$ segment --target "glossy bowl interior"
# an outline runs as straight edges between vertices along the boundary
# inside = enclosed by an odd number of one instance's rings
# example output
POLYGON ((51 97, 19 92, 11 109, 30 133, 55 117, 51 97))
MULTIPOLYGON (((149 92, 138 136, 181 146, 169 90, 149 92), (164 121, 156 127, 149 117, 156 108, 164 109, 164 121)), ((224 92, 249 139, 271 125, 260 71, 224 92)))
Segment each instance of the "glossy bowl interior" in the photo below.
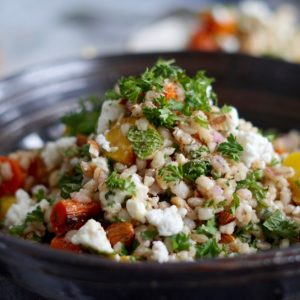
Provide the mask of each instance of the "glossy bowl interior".
MULTIPOLYGON (((261 59, 239 55, 229 55, 218 53, 168 53, 101 57, 90 60, 77 59, 65 60, 30 69, 0 82, 0 153, 5 153, 18 148, 28 148, 41 145, 45 141, 56 138, 62 132, 57 120, 61 115, 74 107, 79 98, 92 94, 102 94, 106 89, 110 88, 121 75, 137 74, 155 62, 158 57, 175 58, 177 63, 192 74, 201 69, 207 70, 208 75, 216 78, 215 86, 219 96, 219 102, 234 105, 239 109, 241 116, 264 128, 276 128, 283 132, 293 128, 300 128, 300 83, 300 66, 273 60, 261 59)), ((156 299, 181 299, 186 296, 192 299, 264 299, 298 299, 299 295, 300 247, 296 246, 284 250, 268 251, 252 255, 228 259, 206 260, 193 263, 175 263, 160 265, 156 263, 120 264, 91 255, 76 255, 52 250, 45 246, 35 244, 0 234, 0 261, 17 282, 29 289, 51 299, 128 299, 156 299)))

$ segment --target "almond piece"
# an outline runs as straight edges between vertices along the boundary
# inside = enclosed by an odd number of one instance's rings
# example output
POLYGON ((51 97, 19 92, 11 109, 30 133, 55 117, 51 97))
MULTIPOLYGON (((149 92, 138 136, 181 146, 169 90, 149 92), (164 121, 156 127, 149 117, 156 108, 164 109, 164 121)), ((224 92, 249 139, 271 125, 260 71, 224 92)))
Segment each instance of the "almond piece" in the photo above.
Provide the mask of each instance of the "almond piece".
POLYGON ((114 223, 109 226, 106 231, 107 232, 107 236, 112 246, 114 246, 116 243, 121 242, 128 248, 131 244, 135 235, 133 225, 129 222, 121 222, 119 223, 114 223))
POLYGON ((227 211, 221 211, 218 215, 218 223, 221 225, 225 225, 231 222, 235 219, 235 216, 234 216, 227 211))
POLYGON ((234 241, 235 240, 234 236, 233 236, 229 234, 221 234, 221 236, 220 243, 224 244, 228 244, 234 241))

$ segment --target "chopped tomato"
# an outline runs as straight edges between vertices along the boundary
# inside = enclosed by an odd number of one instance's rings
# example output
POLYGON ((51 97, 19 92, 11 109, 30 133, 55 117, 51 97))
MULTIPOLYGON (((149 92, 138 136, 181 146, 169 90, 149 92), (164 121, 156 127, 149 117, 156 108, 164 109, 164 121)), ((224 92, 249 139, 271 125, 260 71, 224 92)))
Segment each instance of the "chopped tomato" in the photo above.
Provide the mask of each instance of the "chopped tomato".
POLYGON ((23 186, 25 178, 25 173, 17 162, 7 157, 1 156, 0 157, 0 166, 1 168, 1 164, 9 164, 11 171, 12 175, 11 178, 7 179, 7 180, 0 175, 0 180, 1 178, 0 185, 0 197, 5 196, 14 195, 17 190, 23 186))

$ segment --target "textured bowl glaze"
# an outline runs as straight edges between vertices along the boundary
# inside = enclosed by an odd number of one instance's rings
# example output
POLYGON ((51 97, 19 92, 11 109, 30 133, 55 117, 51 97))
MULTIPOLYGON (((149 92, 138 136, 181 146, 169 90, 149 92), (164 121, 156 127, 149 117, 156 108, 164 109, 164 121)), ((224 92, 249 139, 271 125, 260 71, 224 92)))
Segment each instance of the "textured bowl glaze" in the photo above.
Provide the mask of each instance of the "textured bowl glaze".
MULTIPOLYGON (((42 142, 57 137, 61 132, 57 121, 63 113, 73 108, 78 98, 93 94, 102 94, 106 89, 110 88, 121 75, 137 74, 155 62, 158 57, 175 58, 177 63, 192 74, 201 69, 207 70, 207 75, 217 78, 215 86, 219 96, 219 102, 234 105, 239 109, 241 116, 264 128, 277 128, 284 131, 294 128, 300 129, 300 83, 300 66, 273 60, 256 58, 239 55, 229 55, 218 53, 166 53, 101 57, 90 60, 77 59, 66 60, 30 69, 0 82, 0 152, 5 153, 20 147, 25 148, 42 144, 42 142)), ((43 245, 38 245, 0 233, 0 259, 2 268, 9 272, 16 282, 32 291, 50 299, 181 299, 185 296, 189 299, 252 299, 287 299, 300 299, 300 245, 282 250, 274 250, 231 258, 199 261, 194 263, 173 263, 161 265, 153 262, 130 264, 120 264, 92 255, 78 255, 53 250, 43 245)))

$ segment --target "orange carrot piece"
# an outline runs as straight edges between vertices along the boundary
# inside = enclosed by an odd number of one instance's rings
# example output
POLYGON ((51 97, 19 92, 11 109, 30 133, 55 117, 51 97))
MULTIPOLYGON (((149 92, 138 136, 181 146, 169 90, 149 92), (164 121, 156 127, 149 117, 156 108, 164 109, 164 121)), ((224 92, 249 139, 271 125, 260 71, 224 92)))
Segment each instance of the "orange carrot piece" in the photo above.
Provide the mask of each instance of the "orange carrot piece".
POLYGON ((54 232, 58 234, 63 234, 68 231, 73 229, 77 229, 83 225, 89 218, 93 218, 99 214, 101 207, 99 202, 93 201, 88 203, 84 203, 76 201, 71 199, 62 200, 55 204, 52 210, 50 218, 52 226, 54 232))
POLYGON ((51 248, 56 249, 62 250, 69 251, 77 253, 81 253, 83 252, 80 246, 72 244, 72 243, 66 240, 64 236, 55 236, 51 241, 50 246, 51 248))
POLYGON ((0 184, 0 197, 5 196, 14 195, 17 190, 23 186, 25 178, 25 173, 17 162, 7 157, 1 156, 0 157, 0 165, 3 163, 8 163, 10 166, 13 175, 11 179, 7 180, 2 179, 1 183, 0 184))

